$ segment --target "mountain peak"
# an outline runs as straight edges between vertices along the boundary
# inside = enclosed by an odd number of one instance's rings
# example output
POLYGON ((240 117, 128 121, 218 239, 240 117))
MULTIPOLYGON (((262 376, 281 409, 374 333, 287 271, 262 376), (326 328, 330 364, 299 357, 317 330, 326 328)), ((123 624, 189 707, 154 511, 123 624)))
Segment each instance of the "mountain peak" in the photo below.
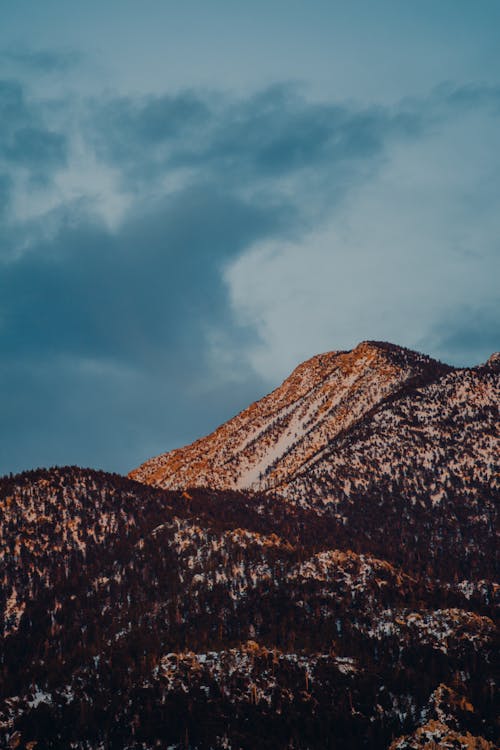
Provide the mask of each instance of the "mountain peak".
POLYGON ((266 489, 288 481, 333 439, 361 419, 386 398, 395 394, 409 384, 433 379, 452 369, 422 354, 386 342, 364 341, 350 351, 333 351, 316 355, 297 366, 288 378, 277 389, 236 416, 209 435, 188 446, 151 459, 130 474, 133 479, 169 489, 180 489, 192 486, 210 486, 219 489, 266 489))
POLYGON ((366 340, 361 342, 352 350, 352 354, 359 357, 370 356, 376 356, 385 358, 397 363, 408 365, 411 363, 420 367, 424 367, 437 364, 448 369, 452 369, 450 366, 444 365, 431 357, 427 355, 403 346, 384 341, 370 340, 366 340))

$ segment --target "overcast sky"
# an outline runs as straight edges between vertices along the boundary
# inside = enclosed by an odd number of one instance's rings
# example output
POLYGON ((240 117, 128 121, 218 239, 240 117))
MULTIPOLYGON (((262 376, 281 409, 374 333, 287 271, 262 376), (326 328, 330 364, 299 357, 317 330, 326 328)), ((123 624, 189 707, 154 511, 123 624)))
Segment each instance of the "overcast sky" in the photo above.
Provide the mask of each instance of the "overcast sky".
POLYGON ((500 347, 500 3, 496 1, 315 0, 189 1, 4 0, 0 12, 0 472, 69 463, 126 472, 147 458, 202 436, 278 384, 301 360, 321 351, 348 349, 365 339, 387 340, 423 351, 455 365, 476 365, 500 347))

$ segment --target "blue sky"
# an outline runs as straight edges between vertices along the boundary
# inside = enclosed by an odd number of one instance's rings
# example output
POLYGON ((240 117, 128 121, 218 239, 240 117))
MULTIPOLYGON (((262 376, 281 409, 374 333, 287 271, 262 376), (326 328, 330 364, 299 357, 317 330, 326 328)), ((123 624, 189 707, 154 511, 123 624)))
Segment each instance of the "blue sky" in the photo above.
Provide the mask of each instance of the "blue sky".
POLYGON ((198 438, 279 383, 298 362, 320 351, 351 348, 364 338, 383 339, 422 350, 456 365, 476 365, 499 347, 500 127, 500 5, 496 2, 306 2, 88 2, 2 2, 0 18, 0 472, 15 471, 39 465, 74 463, 125 472, 146 458, 198 438))

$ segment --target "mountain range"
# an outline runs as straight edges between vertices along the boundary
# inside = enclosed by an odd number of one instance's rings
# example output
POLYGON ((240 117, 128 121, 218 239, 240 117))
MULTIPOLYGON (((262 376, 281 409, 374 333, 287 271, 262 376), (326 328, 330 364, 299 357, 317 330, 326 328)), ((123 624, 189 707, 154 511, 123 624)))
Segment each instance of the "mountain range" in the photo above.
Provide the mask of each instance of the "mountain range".
POLYGON ((39 469, 0 479, 0 748, 101 750, 305 748, 392 748, 494 748, 498 739, 498 579, 497 536, 500 368, 498 354, 477 368, 455 368, 391 343, 366 341, 351 350, 321 354, 298 366, 282 385, 206 437, 147 461, 127 477, 75 467, 39 469))

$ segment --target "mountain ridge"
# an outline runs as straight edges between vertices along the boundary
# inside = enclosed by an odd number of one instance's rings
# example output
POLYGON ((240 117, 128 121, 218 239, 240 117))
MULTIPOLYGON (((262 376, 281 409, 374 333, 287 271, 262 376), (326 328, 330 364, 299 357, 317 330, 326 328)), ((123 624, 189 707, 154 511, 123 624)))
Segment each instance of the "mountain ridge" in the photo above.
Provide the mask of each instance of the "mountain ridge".
POLYGON ((192 486, 212 486, 221 489, 267 489, 285 484, 309 460, 335 438, 391 399, 400 397, 405 389, 419 386, 453 371, 466 371, 471 368, 454 368, 417 352, 385 342, 365 341, 352 350, 327 352, 313 357, 298 365, 281 385, 206 436, 189 445, 148 460, 128 475, 135 479, 171 489, 192 486))

